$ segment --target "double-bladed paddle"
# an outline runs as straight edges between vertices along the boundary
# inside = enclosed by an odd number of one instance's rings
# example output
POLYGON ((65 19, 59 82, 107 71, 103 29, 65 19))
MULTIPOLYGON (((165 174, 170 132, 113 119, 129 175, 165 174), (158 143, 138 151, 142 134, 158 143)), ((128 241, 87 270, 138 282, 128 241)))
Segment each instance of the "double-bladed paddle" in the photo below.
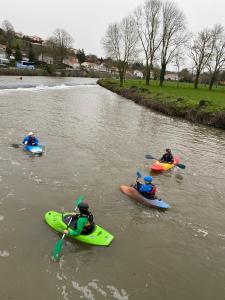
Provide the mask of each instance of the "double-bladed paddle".
MULTIPOLYGON (((58 260, 60 256, 62 249, 64 239, 66 234, 64 233, 62 237, 55 245, 53 251, 53 258, 56 260, 58 260)), ((75 204, 75 208, 74 210, 75 212, 79 204, 83 201, 84 197, 85 196, 81 195, 75 200, 74 206, 75 204)), ((68 229, 71 222, 73 218, 73 217, 72 215, 68 223, 67 228, 68 229)))
POLYGON ((137 170, 136 175, 137 179, 142 177, 141 173, 138 171, 137 170))
MULTIPOLYGON (((147 154, 145 156, 146 159, 151 159, 160 160, 156 158, 151 155, 147 154)), ((187 167, 183 164, 178 164, 174 165, 182 169, 185 169, 187 167)))

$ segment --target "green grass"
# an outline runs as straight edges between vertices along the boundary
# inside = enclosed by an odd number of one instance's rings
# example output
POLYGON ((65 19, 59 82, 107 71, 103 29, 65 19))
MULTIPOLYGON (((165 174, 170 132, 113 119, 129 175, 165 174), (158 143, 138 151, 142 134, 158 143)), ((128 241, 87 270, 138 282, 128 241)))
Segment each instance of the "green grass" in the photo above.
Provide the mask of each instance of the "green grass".
MULTIPOLYGON (((124 88, 128 88, 135 87, 140 89, 140 93, 152 99, 157 100, 164 102, 174 102, 177 106, 186 107, 192 107, 199 108, 199 100, 205 100, 209 102, 203 107, 201 109, 207 112, 217 112, 225 109, 225 87, 221 86, 216 87, 210 92, 207 85, 199 85, 199 88, 197 90, 193 88, 193 84, 185 83, 179 83, 170 81, 166 81, 163 87, 159 87, 158 81, 151 81, 150 86, 146 86, 145 81, 143 80, 126 80, 124 83, 124 88)), ((108 80, 106 81, 114 82, 116 85, 119 84, 118 80, 108 80)))

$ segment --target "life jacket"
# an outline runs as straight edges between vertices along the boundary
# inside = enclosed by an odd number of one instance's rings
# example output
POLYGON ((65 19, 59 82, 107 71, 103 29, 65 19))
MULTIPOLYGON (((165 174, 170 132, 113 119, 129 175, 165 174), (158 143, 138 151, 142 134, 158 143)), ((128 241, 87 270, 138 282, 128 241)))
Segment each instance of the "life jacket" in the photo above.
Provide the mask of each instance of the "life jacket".
POLYGON ((170 153, 165 153, 163 156, 163 161, 166 162, 170 163, 173 162, 174 159, 172 154, 170 153))
POLYGON ((35 137, 29 136, 28 139, 28 143, 26 144, 31 145, 34 143, 35 143, 35 137))
POLYGON ((75 217, 74 215, 73 225, 73 229, 76 229, 77 227, 77 222, 79 218, 84 217, 88 218, 88 223, 86 224, 85 225, 81 233, 82 234, 87 234, 91 233, 95 226, 94 222, 94 218, 91 212, 87 212, 87 214, 81 214, 81 213, 76 215, 75 217))
POLYGON ((151 199, 154 198, 155 195, 157 190, 156 186, 151 183, 152 184, 148 184, 152 186, 152 188, 151 192, 147 192, 141 193, 144 197, 151 199))

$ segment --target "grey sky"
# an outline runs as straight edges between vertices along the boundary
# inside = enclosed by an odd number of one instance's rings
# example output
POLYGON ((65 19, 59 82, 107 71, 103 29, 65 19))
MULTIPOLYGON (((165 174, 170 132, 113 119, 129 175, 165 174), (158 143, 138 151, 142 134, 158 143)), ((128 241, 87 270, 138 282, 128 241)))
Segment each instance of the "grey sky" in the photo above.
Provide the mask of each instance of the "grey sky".
MULTIPOLYGON (((85 53, 92 53, 101 56, 105 56, 101 44, 101 39, 110 23, 119 21, 133 11, 135 7, 144 3, 144 0, 53 0, 0 0, 0 25, 4 19, 10 20, 16 31, 29 35, 37 35, 45 39, 52 35, 53 31, 57 28, 64 28, 67 32, 71 34, 74 39, 74 48, 84 48, 85 53)), ((183 10, 187 18, 189 31, 197 31, 206 27, 210 27, 216 23, 220 23, 225 26, 225 0, 178 0, 176 1, 183 10)))

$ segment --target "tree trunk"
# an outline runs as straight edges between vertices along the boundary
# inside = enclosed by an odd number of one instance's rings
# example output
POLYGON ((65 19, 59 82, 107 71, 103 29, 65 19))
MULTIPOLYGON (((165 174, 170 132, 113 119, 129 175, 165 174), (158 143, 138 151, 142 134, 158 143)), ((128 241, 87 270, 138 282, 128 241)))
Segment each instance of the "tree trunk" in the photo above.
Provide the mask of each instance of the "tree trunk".
POLYGON ((199 80, 200 74, 200 73, 201 72, 197 71, 194 83, 194 88, 197 89, 198 87, 199 80))
POLYGON ((166 64, 162 64, 161 66, 160 75, 160 84, 159 84, 161 88, 163 86, 164 78, 166 70, 166 64))
POLYGON ((123 71, 119 71, 120 85, 120 87, 123 87, 124 79, 124 72, 123 71))
POLYGON ((209 90, 213 90, 212 89, 215 79, 213 75, 210 80, 209 89, 209 90))
POLYGON ((146 81, 146 85, 148 85, 149 87, 150 83, 150 72, 151 70, 149 65, 147 63, 146 68, 146 78, 145 76, 146 81))
POLYGON ((212 90, 212 88, 214 84, 215 80, 216 81, 218 73, 219 72, 215 71, 214 72, 212 75, 211 80, 210 78, 209 90, 212 90))

